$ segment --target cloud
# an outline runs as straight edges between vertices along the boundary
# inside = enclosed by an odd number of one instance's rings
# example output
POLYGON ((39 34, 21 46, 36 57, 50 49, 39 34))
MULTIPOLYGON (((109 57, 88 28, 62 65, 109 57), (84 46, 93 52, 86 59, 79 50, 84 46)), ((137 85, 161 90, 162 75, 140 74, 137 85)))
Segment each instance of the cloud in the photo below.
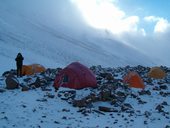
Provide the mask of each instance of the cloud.
POLYGON ((128 17, 127 18, 125 17, 118 19, 115 20, 110 29, 111 32, 115 34, 120 34, 126 32, 135 32, 139 31, 138 29, 139 17, 137 16, 132 16, 128 17))
POLYGON ((151 32, 149 32, 152 28, 153 30, 151 31, 155 34, 156 33, 165 33, 169 30, 170 26, 170 25, 169 21, 164 18, 155 16, 146 16, 142 21, 141 18, 143 19, 143 17, 136 15, 129 16, 124 10, 119 8, 116 3, 118 3, 118 0, 72 0, 75 5, 79 8, 84 18, 88 24, 95 28, 102 29, 110 31, 114 34, 120 35, 120 34, 129 32, 130 33, 136 33, 145 36, 151 32), (147 25, 146 22, 150 23, 148 27, 147 25), (153 28, 150 27, 154 26, 153 27, 153 28))
POLYGON ((161 17, 149 16, 146 17, 144 17, 144 20, 147 22, 155 22, 154 33, 163 33, 167 32, 170 28, 170 23, 168 22, 169 21, 161 17))
POLYGON ((130 33, 125 33, 121 35, 120 40, 121 40, 135 47, 141 51, 142 51, 152 58, 156 59, 154 60, 158 60, 157 63, 159 65, 165 65, 170 66, 170 56, 168 56, 170 47, 170 42, 169 44, 170 36, 170 22, 164 18, 162 17, 150 16, 144 17, 144 19, 145 23, 149 23, 149 28, 152 24, 154 28, 152 32, 151 33, 147 33, 146 34, 145 29, 139 28, 139 26, 137 26, 138 28, 136 32, 130 33), (144 34, 141 34, 142 33, 144 34), (145 36, 142 36, 143 35, 145 36))
POLYGON ((155 22, 159 20, 160 18, 159 17, 151 16, 147 16, 143 18, 145 19, 144 20, 148 22, 155 22))
MULTIPOLYGON (((114 37, 122 42, 128 44, 145 53, 152 58, 156 58, 160 61, 157 62, 160 64, 166 65, 170 65, 170 56, 167 56, 169 52, 170 46, 169 39, 170 41, 170 22, 166 19, 162 17, 155 16, 153 15, 144 17, 140 15, 129 15, 123 10, 116 6, 115 1, 109 0, 73 0, 79 2, 77 3, 76 3, 79 8, 84 16, 86 20, 92 26, 99 29, 103 29, 113 33, 114 37)), ((144 10, 140 8, 140 10, 142 10, 143 11, 144 10)))
POLYGON ((166 20, 162 18, 163 19, 158 20, 158 21, 155 26, 154 31, 156 33, 158 33, 163 32, 161 33, 167 32, 170 28, 170 23, 166 20))
POLYGON ((116 0, 71 0, 75 3, 82 13, 86 21, 93 27, 101 29, 105 29, 109 30, 113 33, 115 34, 119 34, 123 32, 131 32, 138 31, 138 24, 140 20, 141 19, 137 16, 127 16, 125 12, 116 6, 115 3, 118 1, 116 0))

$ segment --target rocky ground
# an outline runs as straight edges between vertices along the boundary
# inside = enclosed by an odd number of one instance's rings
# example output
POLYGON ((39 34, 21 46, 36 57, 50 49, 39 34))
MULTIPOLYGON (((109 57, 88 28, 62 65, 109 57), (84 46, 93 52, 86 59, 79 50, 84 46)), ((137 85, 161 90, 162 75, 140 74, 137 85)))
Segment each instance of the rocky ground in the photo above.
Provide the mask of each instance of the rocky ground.
MULTIPOLYGON (((128 66, 124 67, 110 68, 103 68, 100 66, 93 66, 89 68, 95 73, 98 85, 98 88, 86 88, 81 90, 77 90, 64 88, 60 88, 59 90, 55 90, 52 86, 55 77, 62 68, 52 69, 47 69, 46 72, 30 76, 24 76, 20 78, 16 78, 16 71, 14 70, 8 71, 3 73, 0 79, 0 96, 5 98, 6 100, 2 99, 0 101, 1 105, 0 110, 0 116, 1 120, 0 126, 5 128, 12 127, 44 127, 52 121, 54 125, 50 127, 58 126, 56 127, 66 127, 70 128, 75 127, 105 127, 109 128, 118 127, 149 127, 158 128, 162 127, 166 128, 170 128, 170 68, 161 66, 161 67, 168 75, 163 79, 157 79, 149 78, 147 75, 150 69, 149 67, 145 67, 138 65, 140 66, 132 67, 128 66), (31 100, 29 102, 19 100, 18 102, 22 109, 21 113, 27 112, 31 109, 32 113, 36 113, 38 110, 41 117, 34 119, 39 121, 41 123, 31 123, 32 116, 28 117, 21 117, 25 119, 23 119, 18 115, 17 117, 20 121, 26 119, 29 123, 29 125, 25 124, 25 123, 18 125, 14 119, 10 120, 11 112, 6 109, 7 105, 14 105, 16 102, 9 103, 11 99, 15 101, 14 97, 18 95, 22 95, 22 93, 32 93, 36 92, 40 94, 40 98, 38 95, 34 101, 38 107, 31 106, 31 100), (123 83, 122 78, 129 71, 134 71, 138 72, 143 79, 146 86, 144 90, 142 89, 137 89, 128 87, 128 85, 123 83), (62 117, 55 117, 54 113, 48 110, 46 111, 43 109, 47 109, 49 103, 51 103, 51 110, 55 110, 61 113, 62 117), (55 108, 58 104, 64 104, 64 108, 62 105, 61 106, 60 110, 57 110, 58 107, 55 108), (50 120, 46 117, 54 118, 53 117, 57 118, 61 118, 57 120, 50 120), (30 108, 29 110, 22 110, 26 108, 30 108), (75 115, 79 115, 76 119, 75 115), (7 95, 10 99, 7 99, 7 95), (49 113, 44 115, 43 113, 49 113), (10 95, 14 96, 12 98, 10 95), (98 121, 101 119, 103 121, 98 121), (65 123, 67 121, 70 123, 65 123), (70 122, 71 120, 74 124, 70 122)), ((12 116, 16 118, 13 114, 12 116)))

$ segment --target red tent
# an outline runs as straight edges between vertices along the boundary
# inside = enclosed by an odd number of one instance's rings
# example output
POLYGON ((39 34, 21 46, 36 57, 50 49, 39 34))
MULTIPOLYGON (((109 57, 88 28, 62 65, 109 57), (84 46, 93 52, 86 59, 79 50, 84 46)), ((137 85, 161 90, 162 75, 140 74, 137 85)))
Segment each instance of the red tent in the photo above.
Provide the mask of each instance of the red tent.
POLYGON ((62 70, 61 71, 56 77, 54 82, 54 86, 55 88, 59 88, 60 86, 65 87, 76 89, 80 89, 88 87, 96 87, 97 85, 96 77, 95 76, 90 69, 83 65, 78 62, 73 62, 62 70))

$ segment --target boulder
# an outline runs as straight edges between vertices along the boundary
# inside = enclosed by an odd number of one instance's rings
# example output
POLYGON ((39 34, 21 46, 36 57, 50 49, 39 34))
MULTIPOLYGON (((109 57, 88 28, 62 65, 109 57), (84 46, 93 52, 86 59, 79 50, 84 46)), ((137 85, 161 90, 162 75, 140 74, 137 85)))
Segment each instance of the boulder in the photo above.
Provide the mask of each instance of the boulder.
POLYGON ((8 75, 6 79, 5 80, 6 84, 6 88, 9 89, 15 89, 19 87, 19 82, 15 76, 13 75, 8 75))

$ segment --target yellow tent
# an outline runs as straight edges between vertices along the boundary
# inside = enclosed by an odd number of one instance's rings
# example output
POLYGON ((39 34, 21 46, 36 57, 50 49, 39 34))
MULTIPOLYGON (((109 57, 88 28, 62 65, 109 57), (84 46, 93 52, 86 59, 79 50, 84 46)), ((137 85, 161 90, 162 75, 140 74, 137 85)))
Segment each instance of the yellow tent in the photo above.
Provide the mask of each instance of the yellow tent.
POLYGON ((157 79, 164 79, 162 78, 166 77, 167 74, 166 74, 164 70, 163 70, 159 67, 155 67, 151 68, 148 74, 148 78, 149 77, 157 79))
POLYGON ((30 65, 23 65, 22 70, 22 75, 32 75, 36 73, 44 72, 46 70, 45 67, 41 66, 43 65, 37 64, 34 64, 30 65))

